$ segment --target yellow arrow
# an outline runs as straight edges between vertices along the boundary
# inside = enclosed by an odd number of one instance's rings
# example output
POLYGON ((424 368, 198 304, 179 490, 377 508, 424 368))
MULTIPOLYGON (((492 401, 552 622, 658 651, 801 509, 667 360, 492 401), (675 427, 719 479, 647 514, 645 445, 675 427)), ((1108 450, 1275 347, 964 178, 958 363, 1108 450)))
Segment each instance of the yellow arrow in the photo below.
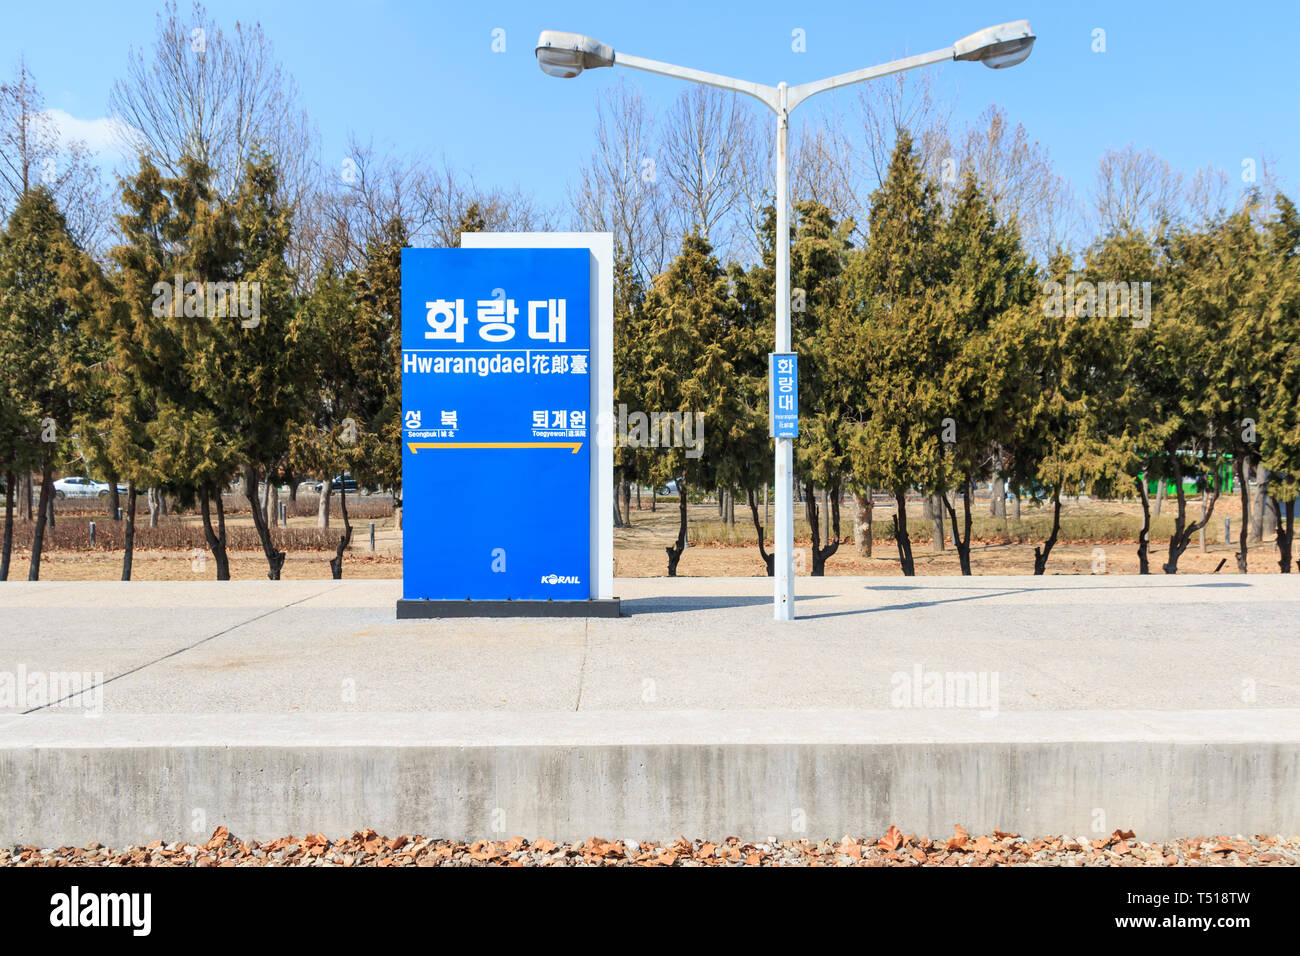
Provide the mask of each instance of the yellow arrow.
POLYGON ((581 442, 570 443, 558 442, 443 442, 439 443, 425 442, 410 442, 408 447, 414 455, 421 449, 528 449, 561 448, 570 449, 572 454, 577 454, 583 446, 581 442))

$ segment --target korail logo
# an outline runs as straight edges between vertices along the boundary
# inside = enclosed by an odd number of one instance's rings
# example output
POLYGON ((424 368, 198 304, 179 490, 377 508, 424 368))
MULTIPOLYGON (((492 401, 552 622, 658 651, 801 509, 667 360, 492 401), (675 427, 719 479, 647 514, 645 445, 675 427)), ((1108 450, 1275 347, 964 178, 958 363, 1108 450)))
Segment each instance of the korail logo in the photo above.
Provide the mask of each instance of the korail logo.
POLYGON ((575 575, 558 575, 553 573, 541 577, 541 583, 550 585, 565 584, 581 584, 580 576, 575 575))

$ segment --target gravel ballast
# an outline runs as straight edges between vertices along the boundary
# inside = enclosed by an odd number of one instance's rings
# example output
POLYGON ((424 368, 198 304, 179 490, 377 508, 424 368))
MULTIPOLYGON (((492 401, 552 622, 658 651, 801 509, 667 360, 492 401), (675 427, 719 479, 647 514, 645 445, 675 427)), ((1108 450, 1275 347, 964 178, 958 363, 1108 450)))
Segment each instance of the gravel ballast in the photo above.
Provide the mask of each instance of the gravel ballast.
POLYGON ((771 841, 747 844, 734 837, 661 843, 592 838, 584 842, 557 844, 545 839, 526 840, 522 837, 467 843, 414 836, 383 837, 370 829, 333 841, 320 834, 292 835, 267 842, 243 841, 221 827, 203 844, 156 841, 147 845, 111 848, 92 843, 84 847, 42 848, 18 845, 0 848, 0 866, 25 867, 96 866, 232 867, 257 866, 810 866, 1284 866, 1300 864, 1300 837, 1197 836, 1175 841, 1148 843, 1121 829, 1103 838, 1052 836, 1031 839, 996 830, 992 834, 972 836, 959 826, 949 838, 931 839, 903 834, 895 826, 879 838, 848 837, 838 841, 771 841))

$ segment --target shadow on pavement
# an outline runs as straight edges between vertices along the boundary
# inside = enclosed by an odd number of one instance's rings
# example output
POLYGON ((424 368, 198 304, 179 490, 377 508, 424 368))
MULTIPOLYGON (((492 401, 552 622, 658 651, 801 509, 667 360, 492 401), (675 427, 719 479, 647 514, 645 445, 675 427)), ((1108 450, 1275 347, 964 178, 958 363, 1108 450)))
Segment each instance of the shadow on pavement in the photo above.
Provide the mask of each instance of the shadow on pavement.
MULTIPOLYGON (((622 599, 622 608, 625 616, 771 605, 771 595, 729 595, 725 596, 670 596, 622 599)), ((993 581, 980 582, 996 590, 982 590, 977 594, 933 600, 920 600, 902 604, 831 611, 815 614, 800 614, 797 608, 805 602, 821 599, 831 595, 799 595, 796 585, 796 619, 813 619, 858 614, 915 609, 1024 593, 1037 593, 1037 589, 1030 587, 1001 588, 993 581)), ((866 591, 969 591, 976 585, 970 584, 938 585, 864 585, 866 591)), ((1125 589, 1151 589, 1249 587, 1247 582, 1190 582, 1186 584, 1125 584, 1125 589)), ((1051 592, 1078 591, 1098 591, 1104 588, 1093 586, 1052 587, 1051 592)))
MULTIPOLYGON (((769 605, 773 603, 773 596, 767 595, 692 596, 672 596, 623 599, 621 603, 625 615, 664 613, 769 605)), ((815 600, 825 595, 809 595, 796 597, 798 602, 815 600)))
MULTIPOLYGON (((1185 584, 1171 581, 1167 584, 1135 584, 1115 585, 1127 589, 1168 589, 1174 587, 1197 588, 1249 587, 1251 583, 1230 581, 1216 582, 1190 582, 1185 584)), ((869 591, 952 590, 971 590, 974 584, 965 585, 865 585, 864 589, 869 591)), ((1104 586, 1068 586, 1064 587, 1053 587, 1047 590, 1056 591, 1085 590, 1093 591, 1101 590, 1104 586)), ((987 581, 993 588, 999 585, 987 581)), ((1019 590, 1035 590, 1031 588, 1020 588, 1019 590)))
POLYGON ((983 592, 979 594, 929 601, 916 601, 904 604, 859 608, 805 615, 796 612, 796 619, 812 619, 889 611, 896 611, 914 609, 986 599, 992 597, 1028 593, 1034 590, 1029 588, 1016 588, 1008 590, 983 592))

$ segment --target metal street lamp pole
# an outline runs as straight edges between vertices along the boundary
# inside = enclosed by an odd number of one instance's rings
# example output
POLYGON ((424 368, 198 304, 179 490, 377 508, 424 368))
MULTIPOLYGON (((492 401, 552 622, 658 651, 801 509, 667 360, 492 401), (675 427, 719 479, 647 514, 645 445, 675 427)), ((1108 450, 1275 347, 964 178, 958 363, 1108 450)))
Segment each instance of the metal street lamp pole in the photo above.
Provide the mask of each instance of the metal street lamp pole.
MULTIPOLYGON (((792 353, 791 324, 788 133, 790 112, 808 98, 824 91, 948 60, 979 61, 994 69, 1017 65, 1029 56, 1035 37, 1026 19, 983 29, 958 41, 950 47, 792 87, 783 82, 774 87, 625 54, 584 35, 554 31, 542 31, 535 51, 541 69, 550 75, 569 79, 588 69, 618 65, 743 93, 757 98, 776 114, 776 147, 775 352, 792 353)), ((774 620, 794 619, 793 500, 793 437, 775 437, 776 526, 774 530, 774 620)))
MULTIPOLYGON (((783 81, 777 88, 776 185, 775 308, 775 352, 792 353, 790 266, 788 131, 789 127, 789 89, 783 81)), ((773 617, 779 621, 794 620, 793 484, 793 437, 775 437, 774 489, 775 499, 773 617)))

